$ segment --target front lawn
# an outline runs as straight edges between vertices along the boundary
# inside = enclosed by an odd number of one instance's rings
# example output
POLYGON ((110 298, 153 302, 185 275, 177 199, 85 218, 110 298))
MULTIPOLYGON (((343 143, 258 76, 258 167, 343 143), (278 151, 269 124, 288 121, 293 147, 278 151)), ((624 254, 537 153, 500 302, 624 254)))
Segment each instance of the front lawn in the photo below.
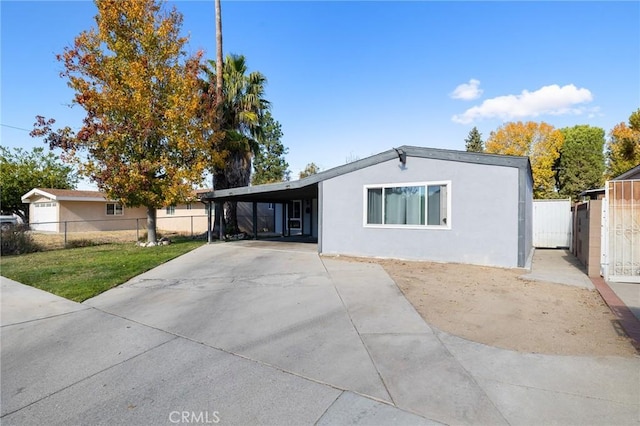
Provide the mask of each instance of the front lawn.
POLYGON ((204 244, 202 241, 184 239, 174 241, 171 245, 143 248, 130 243, 121 243, 71 249, 32 253, 23 255, 1 257, 0 262, 0 271, 1 275, 24 284, 35 287, 74 301, 81 302, 95 296, 163 263, 188 252, 204 244))

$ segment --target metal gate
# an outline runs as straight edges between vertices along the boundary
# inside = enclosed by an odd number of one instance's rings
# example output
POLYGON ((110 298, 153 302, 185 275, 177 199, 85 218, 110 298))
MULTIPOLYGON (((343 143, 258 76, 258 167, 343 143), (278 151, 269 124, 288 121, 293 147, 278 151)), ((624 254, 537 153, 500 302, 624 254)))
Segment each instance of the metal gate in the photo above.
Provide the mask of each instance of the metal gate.
POLYGON ((605 188, 605 202, 603 202, 603 211, 602 273, 606 280, 617 282, 627 282, 640 283, 640 180, 622 180, 618 181, 608 181, 605 188))
POLYGON ((571 247, 572 226, 571 199, 562 200, 551 199, 549 200, 533 200, 533 245, 537 248, 550 248, 571 247))

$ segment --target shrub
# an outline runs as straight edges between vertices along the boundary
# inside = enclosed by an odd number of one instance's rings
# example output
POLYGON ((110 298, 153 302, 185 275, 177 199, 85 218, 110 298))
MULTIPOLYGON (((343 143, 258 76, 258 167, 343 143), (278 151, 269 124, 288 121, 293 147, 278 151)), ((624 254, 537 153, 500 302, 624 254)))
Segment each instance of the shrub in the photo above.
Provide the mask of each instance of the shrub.
POLYGON ((21 224, 1 229, 1 234, 0 253, 2 256, 11 255, 16 255, 34 252, 41 250, 40 246, 34 241, 29 231, 29 226, 27 225, 21 224))

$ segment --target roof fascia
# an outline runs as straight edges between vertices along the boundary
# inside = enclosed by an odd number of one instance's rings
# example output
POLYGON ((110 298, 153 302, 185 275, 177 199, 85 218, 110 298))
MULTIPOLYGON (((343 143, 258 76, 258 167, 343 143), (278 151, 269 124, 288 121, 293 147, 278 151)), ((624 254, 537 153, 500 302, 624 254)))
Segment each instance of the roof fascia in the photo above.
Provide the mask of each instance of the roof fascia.
POLYGON ((36 188, 34 188, 21 197, 22 202, 25 203, 29 203, 31 202, 30 198, 34 195, 38 194, 37 195, 46 197, 53 200, 57 200, 58 198, 54 195, 40 189, 36 188))
POLYGON ((625 180, 629 177, 635 175, 635 174, 640 173, 640 165, 638 165, 633 168, 622 174, 612 179, 613 180, 625 180))

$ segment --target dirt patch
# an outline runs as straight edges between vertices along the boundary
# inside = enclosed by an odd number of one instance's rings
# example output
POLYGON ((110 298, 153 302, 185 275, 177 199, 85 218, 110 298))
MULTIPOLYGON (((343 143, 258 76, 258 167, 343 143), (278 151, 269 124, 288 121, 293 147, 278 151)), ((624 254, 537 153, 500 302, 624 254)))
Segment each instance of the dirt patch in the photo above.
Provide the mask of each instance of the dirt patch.
POLYGON ((620 326, 618 321, 596 291, 552 283, 526 281, 519 278, 523 271, 469 265, 387 260, 368 261, 381 264, 420 314, 427 322, 448 333, 492 346, 524 352, 560 355, 619 356, 633 356, 639 354, 620 326))

